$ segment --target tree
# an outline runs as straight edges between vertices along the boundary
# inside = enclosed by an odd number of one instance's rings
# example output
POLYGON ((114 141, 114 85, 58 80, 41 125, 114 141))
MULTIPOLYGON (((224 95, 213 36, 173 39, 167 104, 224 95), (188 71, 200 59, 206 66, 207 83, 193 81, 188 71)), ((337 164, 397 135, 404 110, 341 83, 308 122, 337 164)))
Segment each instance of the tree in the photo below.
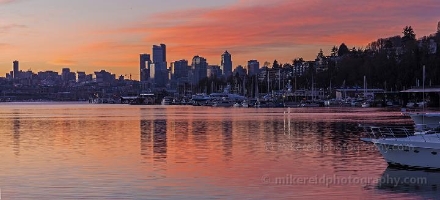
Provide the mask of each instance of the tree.
POLYGON ((263 66, 265 67, 269 67, 271 63, 269 61, 265 61, 263 66))
POLYGON ((411 26, 406 26, 403 30, 403 36, 402 40, 403 42, 410 41, 414 41, 416 40, 416 36, 414 32, 414 31, 411 26))
POLYGON ((346 55, 350 52, 347 46, 343 43, 342 43, 339 48, 338 52, 338 56, 342 56, 346 55))
POLYGON ((392 44, 391 40, 387 39, 389 40, 386 40, 384 48, 385 47, 386 49, 390 49, 393 48, 393 44, 392 44))
POLYGON ((338 48, 335 46, 333 46, 331 50, 331 56, 334 57, 338 55, 338 48))
POLYGON ((272 67, 273 69, 277 69, 281 67, 280 66, 277 60, 274 60, 272 67))
POLYGON ((296 57, 293 61, 293 64, 294 66, 300 64, 300 65, 304 63, 304 59, 301 57, 297 58, 296 57))

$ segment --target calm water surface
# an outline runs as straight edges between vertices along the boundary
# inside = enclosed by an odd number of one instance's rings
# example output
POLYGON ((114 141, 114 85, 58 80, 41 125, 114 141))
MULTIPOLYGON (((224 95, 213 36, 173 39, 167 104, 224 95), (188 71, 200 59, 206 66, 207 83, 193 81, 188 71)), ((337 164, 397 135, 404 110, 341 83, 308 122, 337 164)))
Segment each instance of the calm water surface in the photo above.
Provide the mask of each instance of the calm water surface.
POLYGON ((293 108, 289 117, 286 109, 223 108, 180 106, 149 106, 103 105, 72 103, 0 103, 0 186, 2 199, 224 199, 337 199, 344 197, 354 199, 434 199, 440 197, 440 193, 437 182, 440 182, 440 173, 434 172, 401 170, 389 168, 374 146, 359 141, 362 136, 357 124, 410 124, 411 120, 402 116, 398 110, 370 108, 293 108), (425 182, 418 183, 393 184, 392 180, 425 177, 425 182), (389 179, 386 183, 379 181, 389 179))

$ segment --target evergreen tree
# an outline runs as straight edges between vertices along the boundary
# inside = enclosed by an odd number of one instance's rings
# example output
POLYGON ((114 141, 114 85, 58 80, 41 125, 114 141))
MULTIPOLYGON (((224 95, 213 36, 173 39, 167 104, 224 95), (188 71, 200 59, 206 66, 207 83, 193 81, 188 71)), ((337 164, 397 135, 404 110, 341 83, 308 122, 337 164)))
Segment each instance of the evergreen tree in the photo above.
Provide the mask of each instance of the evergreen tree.
POLYGON ((345 44, 346 43, 342 43, 339 48, 338 51, 338 56, 343 56, 349 54, 349 52, 350 52, 348 48, 345 44))

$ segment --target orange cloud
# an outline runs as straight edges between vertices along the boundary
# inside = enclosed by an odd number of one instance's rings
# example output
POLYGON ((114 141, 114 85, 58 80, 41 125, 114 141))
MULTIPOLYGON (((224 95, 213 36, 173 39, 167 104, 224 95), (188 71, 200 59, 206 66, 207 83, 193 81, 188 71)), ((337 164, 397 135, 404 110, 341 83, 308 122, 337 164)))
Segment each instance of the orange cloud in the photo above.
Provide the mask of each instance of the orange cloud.
MULTIPOLYGON (((124 26, 115 28, 95 30, 88 34, 86 40, 67 48, 50 54, 46 60, 51 60, 50 64, 65 65, 82 70, 89 69, 94 71, 100 69, 111 69, 112 73, 123 74, 130 72, 135 76, 138 72, 139 53, 152 53, 151 45, 163 43, 167 45, 167 62, 183 59, 191 60, 193 56, 198 55, 205 57, 210 64, 220 64, 220 55, 227 49, 232 55, 234 65, 245 64, 247 60, 256 59, 262 63, 266 61, 272 62, 276 58, 280 63, 291 62, 293 58, 302 57, 308 60, 315 58, 321 48, 328 55, 332 46, 344 43, 350 47, 364 47, 370 42, 382 37, 400 35, 404 26, 412 25, 418 37, 434 32, 437 24, 440 5, 435 0, 407 1, 381 1, 377 0, 361 1, 319 0, 315 1, 303 0, 239 0, 235 5, 213 8, 199 8, 166 12, 143 18, 124 26)), ((16 27, 2 27, 0 31, 6 31, 16 27)), ((0 49, 4 49, 10 46, 0 45, 0 49)))
MULTIPOLYGON (((168 45, 168 57, 172 59, 191 58, 197 54, 208 57, 208 61, 215 60, 213 63, 219 62, 221 53, 226 49, 232 53, 234 58, 240 63, 253 58, 252 55, 259 55, 259 58, 269 60, 279 58, 286 62, 296 57, 314 58, 321 48, 329 52, 332 45, 338 45, 344 42, 349 46, 364 47, 370 42, 382 37, 400 35, 404 26, 414 24, 424 27, 428 25, 434 27, 431 32, 434 32, 437 18, 435 14, 440 7, 434 0, 413 1, 357 1, 343 2, 334 0, 318 1, 291 0, 263 1, 242 0, 233 6, 213 9, 198 9, 175 11, 152 16, 150 24, 143 22, 136 26, 120 29, 113 33, 136 34, 144 33, 144 41, 151 44, 164 43, 168 45), (314 53, 306 55, 302 52, 311 52, 310 47, 316 48, 314 53), (283 48, 283 52, 276 51, 283 48)), ((426 32, 430 30, 422 29, 426 32)))

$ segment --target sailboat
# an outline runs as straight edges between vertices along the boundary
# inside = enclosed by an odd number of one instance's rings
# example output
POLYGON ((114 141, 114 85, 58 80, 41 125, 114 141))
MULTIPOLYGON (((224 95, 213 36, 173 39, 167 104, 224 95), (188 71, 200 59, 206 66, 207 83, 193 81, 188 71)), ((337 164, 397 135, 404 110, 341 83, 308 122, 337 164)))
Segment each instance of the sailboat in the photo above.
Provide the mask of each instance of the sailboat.
POLYGON ((312 75, 312 79, 311 94, 311 101, 305 102, 301 104, 301 107, 317 107, 321 106, 319 104, 315 102, 315 97, 314 84, 314 80, 312 75))
POLYGON ((365 75, 364 78, 364 88, 363 95, 365 100, 364 101, 361 105, 362 108, 366 108, 370 107, 370 104, 368 99, 366 99, 367 90, 366 77, 365 75))
POLYGON ((415 129, 419 131, 427 130, 432 129, 439 129, 440 127, 440 112, 425 112, 425 106, 424 104, 426 104, 425 99, 425 66, 423 66, 423 104, 422 109, 423 108, 422 112, 412 113, 404 113, 405 115, 409 115, 414 122, 415 124, 415 129))

